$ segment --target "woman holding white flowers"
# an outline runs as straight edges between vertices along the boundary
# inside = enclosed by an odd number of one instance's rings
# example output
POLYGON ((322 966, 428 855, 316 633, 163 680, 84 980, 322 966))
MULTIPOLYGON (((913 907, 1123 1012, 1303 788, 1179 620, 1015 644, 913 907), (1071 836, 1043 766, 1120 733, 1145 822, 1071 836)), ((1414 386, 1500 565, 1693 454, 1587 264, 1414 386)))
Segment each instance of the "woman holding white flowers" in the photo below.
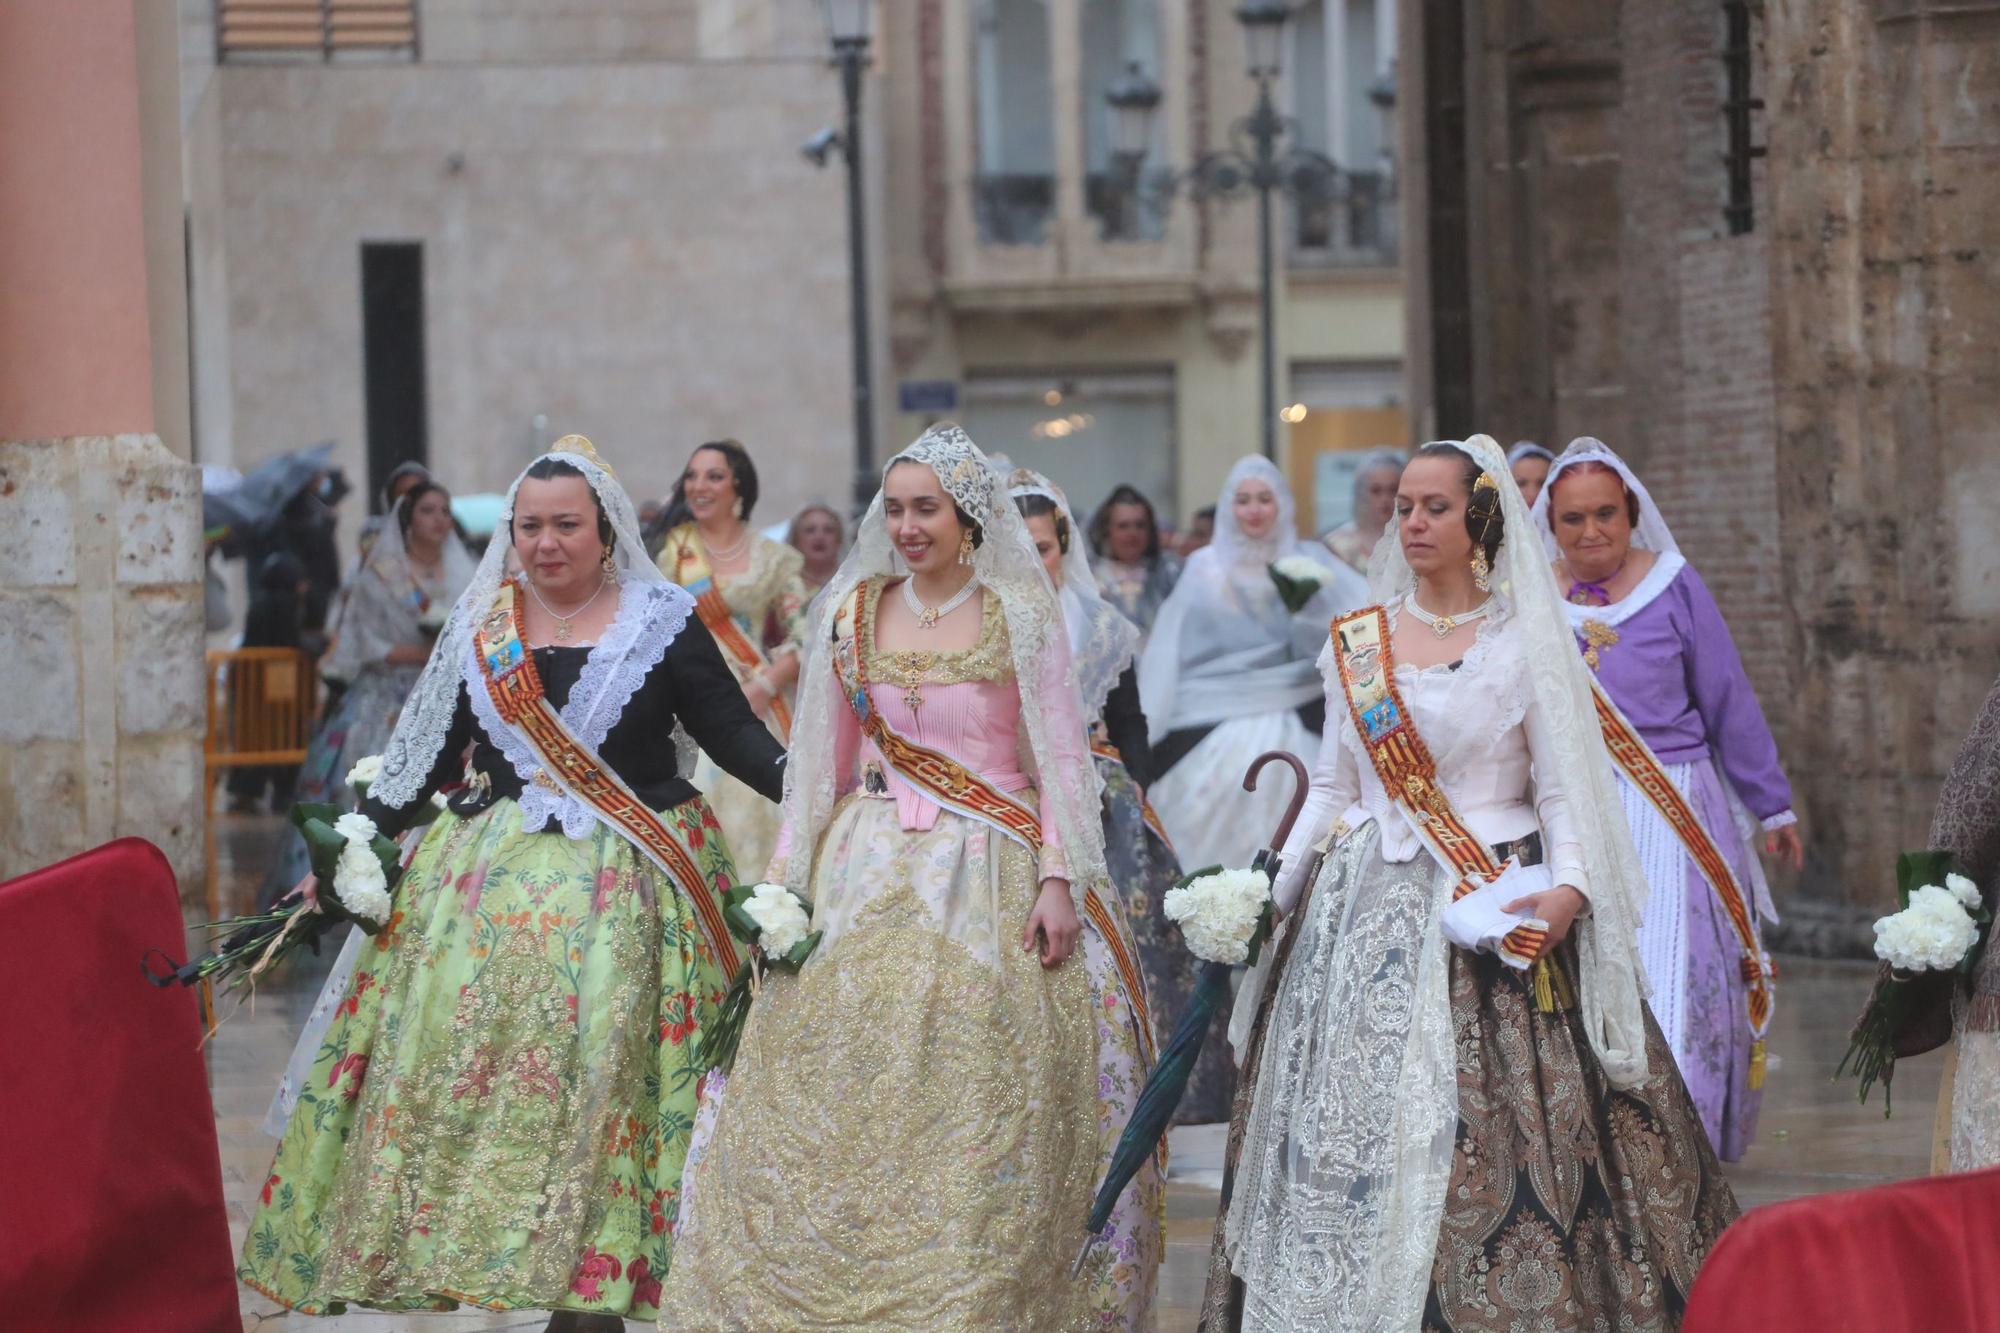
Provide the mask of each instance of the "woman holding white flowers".
POLYGON ((965 1330, 1146 1326, 1158 1252, 1157 1178, 1140 1186, 1149 1205, 1070 1278, 1105 1149, 1103 1103, 1129 1100, 1145 1073, 1144 991, 1106 882, 1098 800, 1063 613, 999 473, 957 426, 937 425, 890 462, 850 554, 816 605, 773 878, 812 902, 822 941, 795 975, 769 974, 752 1007, 726 1091, 713 1079, 706 1105, 720 1107, 699 1135, 660 1325, 671 1330, 828 1327, 965 1330))
MULTIPOLYGON (((1906 997, 1891 1035, 1895 1057, 1916 1056, 1950 1043, 1950 1057, 1939 1106, 1932 1171, 1971 1171, 2000 1165, 2000 951, 1987 943, 1967 978, 1953 970, 1969 944, 1966 922, 1952 921, 1944 903, 1936 913, 1947 921, 1925 930, 1932 955, 1921 969, 1910 965, 1923 951, 1901 936, 1910 928, 1897 913, 1895 932, 1882 939, 1886 923, 1878 923, 1878 953, 1886 956, 1877 996, 1889 979, 1890 957, 1902 962, 1906 997)), ((2000 883, 2000 682, 1995 682, 1942 784, 1926 847, 1951 853, 1959 869, 1942 887, 1970 912, 1991 912, 2000 902, 1995 889, 2000 883)))
MULTIPOLYGON (((340 801, 345 793, 346 775, 358 760, 381 753, 431 651, 433 641, 447 614, 473 577, 474 563, 454 534, 449 491, 427 476, 408 487, 397 501, 354 578, 343 591, 337 630, 322 668, 329 677, 346 682, 346 689, 314 734, 300 770, 295 799, 304 802, 340 801)), ((297 883, 309 868, 303 841, 288 837, 259 894, 266 905, 297 883)))
POLYGON ((1295 502, 1277 467, 1254 455, 1233 466, 1219 496, 1213 542, 1188 558, 1183 574, 1161 609, 1139 664, 1139 686, 1153 741, 1156 780, 1150 796, 1186 868, 1241 862, 1276 829, 1289 795, 1278 782, 1246 794, 1240 784, 1248 764, 1263 751, 1286 750, 1310 760, 1317 752, 1325 707, 1314 662, 1331 616, 1366 600, 1366 582, 1319 543, 1300 540, 1295 524, 1295 502), (1320 586, 1300 606, 1289 606, 1272 571, 1289 570, 1296 589, 1315 576, 1320 586))
MULTIPOLYGON (((328 1315, 349 1304, 404 1310, 548 1308, 554 1328, 619 1327, 618 1315, 651 1316, 670 1260, 681 1170, 697 1104, 701 1042, 737 960, 717 902, 734 872, 714 818, 688 781, 669 738, 678 722, 726 769, 773 800, 781 791, 782 750, 752 711, 685 591, 665 580, 646 556, 629 499, 582 437, 567 437, 517 478, 483 562, 440 633, 357 816, 394 838, 439 787, 456 787, 394 889, 394 910, 362 953, 295 1106, 244 1243, 240 1278, 293 1310, 328 1315)), ((344 860, 331 887, 350 905, 356 880, 344 860)))
POLYGON ((1585 674, 1548 566, 1499 447, 1485 436, 1421 448, 1398 484, 1396 543, 1376 572, 1377 605, 1338 618, 1322 658, 1329 734, 1273 893, 1287 934, 1245 981, 1231 1035, 1250 1039, 1232 1142, 1234 1187, 1219 1224, 1203 1328, 1271 1329, 1675 1328, 1700 1262, 1737 1209, 1668 1050, 1645 1008, 1634 937, 1646 886, 1624 819, 1585 674), (1316 877, 1314 848, 1329 845, 1316 877))

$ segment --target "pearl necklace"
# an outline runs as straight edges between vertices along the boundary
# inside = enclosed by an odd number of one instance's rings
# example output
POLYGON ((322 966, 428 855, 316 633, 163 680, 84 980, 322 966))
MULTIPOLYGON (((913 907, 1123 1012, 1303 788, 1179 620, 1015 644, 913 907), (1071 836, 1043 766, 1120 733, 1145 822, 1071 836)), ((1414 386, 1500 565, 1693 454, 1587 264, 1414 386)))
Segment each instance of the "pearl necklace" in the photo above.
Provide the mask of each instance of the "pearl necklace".
POLYGON ((1441 640, 1448 637, 1458 629, 1488 614, 1493 606, 1490 598, 1470 610, 1451 616, 1439 615, 1426 611, 1411 594, 1404 604, 1418 620, 1428 626, 1435 637, 1441 640))
POLYGON ((933 630, 942 618, 952 613, 964 604, 980 586, 980 578, 975 574, 955 593, 938 607, 931 607, 923 603, 914 592, 914 577, 905 578, 901 585, 902 598, 907 608, 917 620, 918 629, 933 630))
POLYGON ((531 579, 523 578, 531 596, 556 623, 553 640, 558 643, 566 643, 571 637, 571 621, 590 607, 615 580, 609 577, 601 578, 598 589, 583 603, 567 614, 558 613, 542 597, 531 579))
POLYGON ((697 528, 696 536, 707 552, 711 563, 717 562, 732 563, 746 551, 754 534, 748 528, 746 523, 742 538, 734 545, 727 548, 712 546, 697 528))

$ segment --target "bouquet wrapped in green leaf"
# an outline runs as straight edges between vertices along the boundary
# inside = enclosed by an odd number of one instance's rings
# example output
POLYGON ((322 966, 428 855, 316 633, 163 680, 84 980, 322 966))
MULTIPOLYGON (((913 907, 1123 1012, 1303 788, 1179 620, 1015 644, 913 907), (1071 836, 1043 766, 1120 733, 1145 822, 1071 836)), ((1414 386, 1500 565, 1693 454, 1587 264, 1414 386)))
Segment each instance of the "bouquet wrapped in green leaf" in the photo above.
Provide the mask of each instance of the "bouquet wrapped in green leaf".
POLYGON ((1302 610, 1327 581, 1328 571, 1310 558, 1298 555, 1282 557, 1267 567, 1270 575, 1288 612, 1294 614, 1302 610))
POLYGON ((290 819, 307 843, 311 867, 318 882, 316 902, 286 901, 267 912, 219 920, 206 926, 207 933, 224 937, 211 952, 189 961, 159 973, 148 961, 141 964, 153 985, 214 983, 225 989, 253 987, 258 978, 301 945, 317 949, 318 939, 337 924, 350 921, 372 936, 388 922, 392 907, 391 887, 400 873, 401 853, 396 843, 380 834, 371 818, 328 804, 302 803, 291 808, 290 819))
POLYGON ((732 935, 746 946, 746 955, 723 1001, 717 1021, 704 1040, 704 1063, 727 1074, 731 1069, 753 999, 760 990, 765 968, 796 974, 820 943, 824 932, 811 929, 811 905, 782 885, 760 884, 734 887, 724 894, 724 918, 732 935))
POLYGON ((1851 1043, 1836 1072, 1836 1078, 1851 1071, 1858 1080, 1860 1098, 1863 1102, 1877 1080, 1885 1089, 1885 1118, 1892 1108, 1891 1088, 1896 1058, 1894 1039, 1910 1014, 1915 988, 1926 980, 1925 974, 1969 977, 1979 959, 1991 917, 1977 885, 1956 870, 1953 854, 1942 849, 1900 854, 1897 864, 1897 889, 1900 911, 1875 921, 1875 954, 1890 965, 1886 977, 1876 985, 1852 1034, 1851 1043))

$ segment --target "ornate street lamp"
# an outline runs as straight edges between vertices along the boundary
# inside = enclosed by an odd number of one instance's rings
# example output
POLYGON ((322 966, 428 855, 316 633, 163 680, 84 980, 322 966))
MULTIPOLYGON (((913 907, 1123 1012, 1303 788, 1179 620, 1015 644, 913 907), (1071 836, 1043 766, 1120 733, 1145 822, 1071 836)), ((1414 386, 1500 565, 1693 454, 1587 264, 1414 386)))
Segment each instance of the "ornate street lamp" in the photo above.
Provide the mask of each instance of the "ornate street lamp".
POLYGON ((854 419, 854 493, 857 506, 867 506, 877 487, 872 439, 874 411, 870 346, 862 153, 861 100, 864 73, 870 61, 873 0, 822 0, 828 38, 832 49, 832 62, 840 71, 845 113, 844 131, 839 139, 847 169, 851 302, 852 388, 854 419))
POLYGON ((1262 83, 1275 80, 1281 72, 1284 33, 1291 16, 1290 5, 1284 0, 1245 0, 1234 12, 1243 32, 1246 68, 1250 77, 1262 83))
MULTIPOLYGON (((1293 145, 1280 152, 1280 143, 1296 126, 1278 111, 1271 90, 1282 70, 1283 37, 1292 12, 1285 0, 1246 0, 1234 11, 1244 34, 1246 70, 1258 87, 1258 101, 1250 114, 1230 127, 1230 146, 1204 155, 1185 172, 1157 187, 1168 193, 1184 188, 1195 201, 1238 197, 1254 191, 1258 199, 1262 408, 1261 443, 1265 456, 1275 458, 1277 420, 1274 298, 1273 195, 1279 192, 1316 201, 1340 200, 1348 184, 1344 173, 1325 155, 1293 145)), ((1128 143, 1142 146, 1150 142, 1150 121, 1158 97, 1144 106, 1135 98, 1112 105, 1135 119, 1128 143)), ((1128 173, 1137 191, 1138 157, 1132 159, 1128 173)))
POLYGON ((1139 61, 1131 61, 1125 73, 1104 94, 1112 112, 1109 137, 1111 157, 1121 204, 1118 211, 1118 234, 1128 236, 1136 234, 1140 168, 1151 143, 1155 113, 1162 97, 1159 86, 1145 74, 1139 61))

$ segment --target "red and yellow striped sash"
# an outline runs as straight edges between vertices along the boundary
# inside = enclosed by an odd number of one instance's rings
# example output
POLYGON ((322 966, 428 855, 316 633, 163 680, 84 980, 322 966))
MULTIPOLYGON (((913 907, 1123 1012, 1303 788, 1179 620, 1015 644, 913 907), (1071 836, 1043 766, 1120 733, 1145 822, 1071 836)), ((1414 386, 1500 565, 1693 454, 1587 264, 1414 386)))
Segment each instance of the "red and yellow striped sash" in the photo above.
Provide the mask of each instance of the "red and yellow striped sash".
MULTIPOLYGON (((1453 893, 1454 901, 1501 872, 1487 847, 1462 821, 1437 780, 1437 767, 1397 689, 1386 612, 1376 605, 1347 614, 1331 623, 1336 662, 1349 712, 1388 798, 1406 813, 1434 855, 1460 876, 1453 893)), ((1521 961, 1534 960, 1546 939, 1546 931, 1522 925, 1508 932, 1499 947, 1521 961)))
POLYGON ((1598 719, 1607 747, 1620 769, 1667 823, 1716 895, 1740 945, 1742 974, 1746 984, 1746 1014, 1753 1038, 1752 1087, 1760 1086, 1765 1042, 1774 1005, 1775 969, 1756 935, 1752 905, 1725 858, 1683 794, 1673 784, 1663 765, 1597 681, 1593 678, 1593 692, 1598 719))
MULTIPOLYGON (((865 649, 857 642, 840 655, 853 672, 857 687, 849 693, 849 703, 865 735, 874 743, 886 763, 906 781, 930 794, 947 808, 988 825, 1021 843, 1039 860, 1044 842, 1039 816, 950 756, 900 735, 879 715, 869 694, 865 649)), ((1155 1042, 1142 971, 1126 925, 1111 910, 1094 887, 1085 886, 1084 915, 1110 951, 1132 1008, 1142 1059, 1149 1070, 1156 1060, 1155 1042)), ((867 583, 857 587, 847 620, 852 632, 869 623, 863 614, 867 583)))
MULTIPOLYGON (((669 576, 695 596, 697 615, 717 642, 739 683, 747 683, 756 673, 769 665, 768 657, 738 622, 689 524, 677 529, 668 537, 674 564, 669 576)), ((793 720, 788 706, 781 696, 772 696, 771 716, 780 740, 788 744, 793 720)))
POLYGON ((603 814, 614 828, 680 886, 694 908, 698 932, 725 977, 734 976, 741 960, 710 882, 673 831, 622 780, 571 733, 546 698, 532 655, 525 650, 523 636, 524 608, 513 581, 503 581, 477 632, 476 652, 485 686, 502 721, 528 742, 541 764, 534 781, 550 788, 567 791, 603 814))

